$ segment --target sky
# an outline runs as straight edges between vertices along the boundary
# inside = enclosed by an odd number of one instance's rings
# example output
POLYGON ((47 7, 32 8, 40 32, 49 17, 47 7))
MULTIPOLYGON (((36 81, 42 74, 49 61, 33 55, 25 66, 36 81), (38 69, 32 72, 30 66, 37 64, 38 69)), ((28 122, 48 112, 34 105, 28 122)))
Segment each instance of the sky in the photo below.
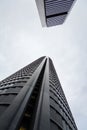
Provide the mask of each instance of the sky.
POLYGON ((87 60, 86 62, 87 54, 87 12, 87 0, 77 0, 65 22, 63 25, 47 28, 42 28, 35 1, 36 0, 0 0, 0 81, 12 74, 16 71, 30 63, 40 57, 45 55, 50 57, 53 61, 56 70, 67 99, 72 112, 76 123, 78 128, 78 130, 87 130, 87 60))

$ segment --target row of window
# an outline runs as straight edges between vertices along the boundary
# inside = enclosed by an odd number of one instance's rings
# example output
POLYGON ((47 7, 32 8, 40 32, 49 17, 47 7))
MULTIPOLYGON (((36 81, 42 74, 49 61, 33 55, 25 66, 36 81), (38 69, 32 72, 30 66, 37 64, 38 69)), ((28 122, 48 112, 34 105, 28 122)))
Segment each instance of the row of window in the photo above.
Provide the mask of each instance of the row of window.
POLYGON ((52 90, 51 92, 52 94, 51 95, 52 99, 53 99, 61 106, 59 107, 63 107, 62 108, 67 115, 70 119, 73 124, 75 125, 75 123, 72 116, 69 109, 67 112, 67 110, 64 104, 63 105, 63 101, 62 103, 61 100, 58 96, 58 94, 56 97, 55 92, 54 94, 52 90), (59 99, 58 100, 58 98, 59 98, 59 99))
POLYGON ((60 107, 62 106, 58 103, 59 102, 54 99, 55 98, 50 97, 50 104, 53 109, 58 112, 67 123, 69 126, 70 124, 70 127, 74 130, 75 126, 71 117, 68 113, 68 116, 66 112, 65 112, 63 107, 60 107))
POLYGON ((28 76, 30 76, 28 77, 32 76, 33 73, 36 69, 40 63, 39 59, 38 62, 37 60, 35 64, 32 64, 31 62, 31 64, 27 66, 15 73, 4 80, 0 82, 1 86, 2 85, 9 82, 14 80, 18 80, 24 78, 28 79, 27 75, 28 76))
MULTIPOLYGON (((64 109, 65 112, 66 112, 69 118, 69 117, 73 125, 76 126, 73 117, 72 117, 72 114, 70 110, 66 99, 62 89, 59 81, 58 79, 56 73, 54 73, 55 72, 50 70, 50 74, 49 74, 50 75, 49 78, 52 78, 49 80, 49 83, 50 83, 50 88, 52 88, 52 91, 53 91, 53 96, 56 98, 56 95, 58 97, 59 100, 58 101, 61 107, 64 109), (55 81, 54 80, 55 80, 55 81), (58 85, 57 85, 58 84, 58 85), (53 90, 54 90, 54 91, 53 90), (55 96, 54 95, 55 95, 55 96)), ((51 68, 52 69, 52 68, 51 68)), ((52 94, 51 94, 52 95, 52 94)))
POLYGON ((10 84, 14 86, 8 86, 7 88, 1 89, 0 90, 0 117, 1 115, 8 107, 17 95, 19 93, 23 86, 15 86, 12 84, 10 84))
POLYGON ((63 96, 59 93, 58 94, 58 90, 56 93, 56 89, 50 85, 50 90, 52 94, 53 92, 53 98, 54 96, 58 97, 59 101, 62 106, 63 104, 65 108, 69 113, 70 111, 66 101, 63 96))
POLYGON ((20 87, 12 87, 4 89, 0 89, 0 95, 4 94, 13 93, 19 93, 20 89, 21 91, 22 86, 18 86, 20 87))
POLYGON ((68 113, 72 115, 71 111, 70 110, 66 99, 62 89, 61 90, 61 85, 59 91, 53 86, 50 84, 50 88, 51 90, 54 94, 55 95, 57 96, 65 107, 65 108, 68 112, 68 113))
POLYGON ((63 130, 57 125, 59 124, 55 124, 57 123, 52 120, 50 120, 50 130, 63 130))
POLYGON ((62 116, 52 107, 50 107, 51 120, 50 118, 51 122, 51 130, 75 130, 75 129, 70 127, 66 121, 65 121, 63 117, 62 119, 62 116))
POLYGON ((49 80, 50 85, 52 85, 52 86, 55 90, 61 97, 63 101, 64 101, 66 105, 68 105, 66 100, 64 99, 66 99, 63 91, 60 83, 58 79, 57 75, 55 75, 56 80, 55 83, 53 79, 49 80))
POLYGON ((27 79, 21 79, 23 80, 20 79, 18 80, 14 80, 4 83, 0 84, 0 87, 7 86, 8 84, 11 85, 9 84, 21 83, 26 83, 27 81, 27 79))
POLYGON ((24 86, 26 82, 24 81, 20 81, 16 82, 10 82, 9 84, 5 84, 0 87, 0 91, 1 90, 14 87, 23 87, 24 86))
POLYGON ((9 94, 5 95, 0 95, 0 104, 11 104, 11 103, 17 94, 9 94))

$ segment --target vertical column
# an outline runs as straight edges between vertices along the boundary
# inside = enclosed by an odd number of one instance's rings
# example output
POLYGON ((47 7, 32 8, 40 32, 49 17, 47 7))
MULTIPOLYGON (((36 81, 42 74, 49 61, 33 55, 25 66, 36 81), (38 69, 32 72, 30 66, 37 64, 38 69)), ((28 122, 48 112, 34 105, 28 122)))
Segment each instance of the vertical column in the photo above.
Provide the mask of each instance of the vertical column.
POLYGON ((45 72, 43 80, 43 85, 42 83, 43 87, 43 95, 41 108, 41 112, 40 123, 39 130, 50 130, 50 122, 49 118, 50 120, 50 115, 49 102, 49 59, 47 59, 46 68, 45 67, 45 72))
POLYGON ((32 130, 50 130, 50 116, 49 101, 49 61, 48 57, 46 63, 45 67, 44 74, 43 78, 42 83, 40 94, 38 106, 36 118, 34 126, 34 129, 32 130))

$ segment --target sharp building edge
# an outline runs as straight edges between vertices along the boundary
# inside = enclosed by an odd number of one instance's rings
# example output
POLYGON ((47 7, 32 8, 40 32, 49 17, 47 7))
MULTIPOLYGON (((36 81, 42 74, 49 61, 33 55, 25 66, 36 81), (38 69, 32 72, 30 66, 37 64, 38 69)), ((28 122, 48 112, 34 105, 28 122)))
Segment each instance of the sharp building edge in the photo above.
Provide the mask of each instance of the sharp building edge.
POLYGON ((63 24, 72 7, 75 1, 76 0, 36 0, 36 3, 38 10, 41 21, 43 27, 47 27, 45 26, 49 27, 52 26, 59 25, 63 24))
POLYGON ((35 61, 18 71, 12 75, 5 79, 0 82, 0 130, 77 130, 77 128, 73 117, 68 104, 62 88, 56 72, 52 61, 49 57, 41 57, 35 61))

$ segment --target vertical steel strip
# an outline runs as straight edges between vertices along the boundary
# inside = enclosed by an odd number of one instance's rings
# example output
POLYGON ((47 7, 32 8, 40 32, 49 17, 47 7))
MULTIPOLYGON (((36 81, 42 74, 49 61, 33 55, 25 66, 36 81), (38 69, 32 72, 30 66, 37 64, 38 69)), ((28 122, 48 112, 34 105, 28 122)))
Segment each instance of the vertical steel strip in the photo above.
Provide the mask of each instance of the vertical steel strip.
POLYGON ((41 91, 42 95, 42 99, 41 104, 40 115, 38 129, 36 130, 50 130, 50 115, 49 100, 49 58, 47 58, 46 66, 44 75, 42 83, 42 91, 41 89, 42 93, 41 91))

